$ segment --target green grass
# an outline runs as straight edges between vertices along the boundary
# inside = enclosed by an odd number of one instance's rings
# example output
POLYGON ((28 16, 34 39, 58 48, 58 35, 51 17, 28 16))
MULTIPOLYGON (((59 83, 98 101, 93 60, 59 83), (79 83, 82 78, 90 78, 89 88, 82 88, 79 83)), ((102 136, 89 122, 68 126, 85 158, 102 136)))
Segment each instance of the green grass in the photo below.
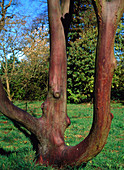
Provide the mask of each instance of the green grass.
MULTIPOLYGON (((11 121, 1 114, 0 115, 0 170, 24 170, 30 170, 49 169, 53 168, 46 168, 42 166, 36 165, 34 160, 35 158, 35 151, 33 151, 33 147, 28 137, 30 134, 27 130, 24 136, 22 131, 26 129, 22 128, 21 127, 21 131, 16 127, 14 125, 11 121)), ((124 106, 120 103, 111 103, 111 111, 114 116, 112 123, 111 128, 107 142, 104 148, 100 154, 90 161, 88 163, 84 170, 91 170, 89 169, 98 170, 106 170, 111 169, 120 170, 124 169, 124 146, 123 142, 124 136, 124 128, 123 124, 124 120, 124 106)), ((88 134, 92 124, 93 110, 93 105, 87 104, 82 104, 78 105, 72 104, 68 104, 68 114, 71 120, 71 124, 65 133, 65 140, 67 145, 74 145, 82 141, 88 134)), ((41 116, 41 102, 28 102, 27 111, 34 116, 39 117, 41 116)), ((25 102, 15 102, 16 105, 26 110, 26 106, 25 102)), ((82 169, 84 168, 79 168, 82 169)))

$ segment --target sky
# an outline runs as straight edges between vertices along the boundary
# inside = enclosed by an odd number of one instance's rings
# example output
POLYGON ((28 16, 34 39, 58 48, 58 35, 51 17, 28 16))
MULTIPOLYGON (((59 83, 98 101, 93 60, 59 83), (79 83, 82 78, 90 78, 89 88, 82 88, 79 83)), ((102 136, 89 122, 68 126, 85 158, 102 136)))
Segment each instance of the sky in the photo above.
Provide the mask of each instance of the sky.
MULTIPOLYGON (((47 8, 47 0, 13 0, 11 5, 7 10, 8 14, 6 14, 11 16, 14 12, 15 15, 18 15, 19 13, 20 17, 27 16, 27 22, 31 22, 32 21, 37 17, 45 17, 42 15, 46 14, 47 8), (16 5, 13 5, 14 4, 16 5)), ((5 0, 5 5, 9 3, 10 0, 5 0)))
POLYGON ((21 1, 20 4, 20 6, 19 4, 17 10, 21 11, 19 12, 25 15, 29 16, 33 18, 36 17, 36 16, 42 14, 40 13, 44 13, 43 12, 47 7, 47 1, 45 0, 46 1, 42 0, 44 1, 40 0, 19 0, 21 1))
MULTIPOLYGON (((28 15, 35 15, 36 17, 36 14, 41 13, 41 12, 43 9, 44 8, 47 6, 47 0, 16 0, 17 3, 16 6, 17 4, 16 8, 17 10, 15 11, 19 11, 19 10, 25 13, 23 14, 26 15, 24 14, 28 15)), ((11 5, 10 10, 12 7, 11 5)), ((14 1, 15 0, 11 1, 14 2, 14 1)))
MULTIPOLYGON (((39 19, 39 17, 44 19, 45 18, 46 20, 48 19, 43 16, 45 15, 43 14, 47 14, 47 0, 13 0, 11 5, 8 9, 7 11, 7 15, 10 16, 13 14, 17 15, 21 18, 20 19, 24 17, 25 15, 26 17, 26 23, 25 27, 32 27, 33 21, 34 20, 35 20, 37 16, 39 19), (15 5, 12 4, 14 3, 15 5)), ((5 0, 5 5, 9 3, 10 0, 5 0)), ((19 59, 21 59, 21 55, 22 56, 19 52, 19 59)), ((9 54, 8 57, 9 59, 9 54)), ((35 23, 37 22, 33 22, 35 23)))
MULTIPOLYGON (((27 28, 28 26, 32 26, 33 19, 34 21, 36 18, 37 17, 42 17, 44 20, 44 14, 46 10, 47 12, 47 0, 12 0, 14 1, 11 1, 15 3, 16 1, 16 5, 11 5, 8 9, 8 15, 11 15, 13 13, 17 15, 18 13, 21 19, 22 18, 24 17, 22 16, 27 16, 26 20, 27 24, 27 28)), ((5 0, 5 3, 8 4, 8 2, 11 0, 5 0)), ((46 24, 48 28, 48 24, 46 22, 46 24)), ((33 22, 35 23, 37 22, 33 22)))

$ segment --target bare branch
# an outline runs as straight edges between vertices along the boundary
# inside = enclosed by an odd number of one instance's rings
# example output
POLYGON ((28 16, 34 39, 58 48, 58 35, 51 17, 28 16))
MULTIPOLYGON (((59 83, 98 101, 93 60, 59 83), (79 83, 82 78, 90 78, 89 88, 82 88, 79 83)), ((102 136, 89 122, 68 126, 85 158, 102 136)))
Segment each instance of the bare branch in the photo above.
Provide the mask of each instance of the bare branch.
POLYGON ((7 10, 8 7, 10 7, 12 0, 10 0, 8 4, 5 6, 5 10, 7 10))
POLYGON ((4 9, 4 2, 5 4, 4 0, 2 0, 1 6, 2 12, 1 16, 2 16, 0 20, 0 33, 3 28, 5 24, 5 17, 7 10, 10 6, 12 2, 12 0, 9 1, 9 2, 5 7, 4 9))

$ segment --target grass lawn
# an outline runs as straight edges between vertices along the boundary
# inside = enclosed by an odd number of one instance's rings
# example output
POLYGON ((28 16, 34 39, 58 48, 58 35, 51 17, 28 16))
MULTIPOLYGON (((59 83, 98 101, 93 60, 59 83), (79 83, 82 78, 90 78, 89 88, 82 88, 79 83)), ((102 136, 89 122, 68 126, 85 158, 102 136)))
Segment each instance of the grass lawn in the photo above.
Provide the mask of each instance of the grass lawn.
MULTIPOLYGON (((16 127, 14 125, 11 121, 1 114, 0 115, 0 170, 31 170, 50 169, 54 168, 46 168, 42 166, 36 165, 34 161, 35 157, 35 151, 33 151, 33 147, 28 137, 30 134, 27 130, 24 136, 23 132, 25 129, 22 126, 21 131, 16 127)), ((116 170, 120 170, 124 169, 124 127, 123 122, 124 124, 124 106, 120 103, 111 103, 111 111, 114 116, 112 123, 111 128, 107 142, 104 148, 101 153, 92 160, 88 162, 88 163, 84 170, 91 170, 89 169, 98 170, 109 170, 107 169, 116 170)), ((67 145, 75 145, 81 141, 87 136, 92 124, 93 110, 93 105, 89 104, 82 104, 78 105, 72 104, 68 104, 68 114, 71 120, 71 124, 68 128, 65 133, 65 140, 67 145)), ((27 111, 34 116, 39 117, 41 116, 41 111, 40 107, 42 102, 28 102, 27 107, 27 111)), ((15 102, 15 104, 21 108, 26 109, 26 105, 25 102, 15 102)), ((82 169, 84 168, 79 168, 82 169)))

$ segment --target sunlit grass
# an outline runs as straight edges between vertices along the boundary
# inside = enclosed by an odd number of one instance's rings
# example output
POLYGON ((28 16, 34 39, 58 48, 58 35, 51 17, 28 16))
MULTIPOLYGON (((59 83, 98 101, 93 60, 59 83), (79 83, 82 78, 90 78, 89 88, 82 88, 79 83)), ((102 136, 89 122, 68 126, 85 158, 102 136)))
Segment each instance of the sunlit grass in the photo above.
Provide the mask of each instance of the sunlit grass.
MULTIPOLYGON (((42 166, 35 165, 35 152, 31 143, 28 137, 30 134, 27 130, 24 136, 23 132, 24 128, 19 130, 17 126, 16 128, 13 123, 7 118, 0 113, 0 169, 3 170, 3 169, 7 170, 25 169, 29 170, 30 169, 53 169, 51 168, 46 168, 42 166)), ((108 170, 109 169, 116 169, 120 170, 124 168, 124 152, 123 150, 124 146, 123 142, 124 136, 124 127, 123 123, 124 119, 124 106, 120 103, 111 104, 111 111, 114 115, 114 118, 112 122, 111 128, 108 139, 107 138, 107 143, 101 153, 92 160, 88 162, 87 166, 84 168, 85 170, 94 169, 108 170)), ((72 104, 68 104, 68 114, 71 120, 71 125, 67 129, 65 133, 65 140, 67 145, 74 145, 82 141, 88 134, 92 124, 93 110, 93 105, 89 104, 82 104, 78 105, 72 104)), ((41 102, 27 102, 27 107, 25 102, 15 102, 16 105, 26 110, 31 114, 36 117, 40 117, 42 113, 41 108, 41 102)))

